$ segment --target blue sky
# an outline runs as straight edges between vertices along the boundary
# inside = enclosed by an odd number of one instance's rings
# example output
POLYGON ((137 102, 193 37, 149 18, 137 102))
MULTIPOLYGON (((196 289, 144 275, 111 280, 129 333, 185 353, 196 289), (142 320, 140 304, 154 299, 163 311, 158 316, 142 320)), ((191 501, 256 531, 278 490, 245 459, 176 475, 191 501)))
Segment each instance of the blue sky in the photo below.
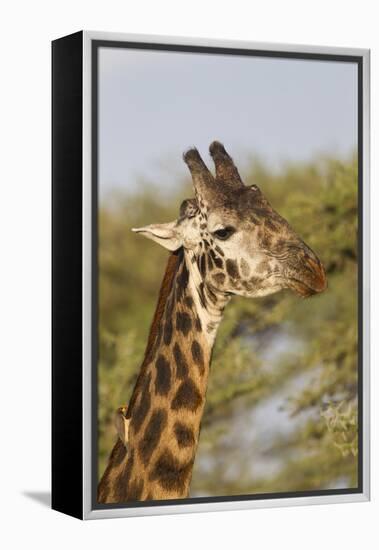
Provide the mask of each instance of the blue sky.
POLYGON ((337 62, 293 60, 180 53, 101 48, 99 59, 99 169, 100 195, 104 196, 108 191, 125 187, 134 190, 142 178, 164 186, 174 186, 177 181, 187 176, 187 170, 182 160, 182 152, 194 144, 208 163, 208 144, 215 139, 222 141, 240 167, 241 174, 252 155, 257 155, 275 169, 279 169, 283 162, 307 160, 319 154, 348 155, 357 145, 357 70, 354 64, 337 62))

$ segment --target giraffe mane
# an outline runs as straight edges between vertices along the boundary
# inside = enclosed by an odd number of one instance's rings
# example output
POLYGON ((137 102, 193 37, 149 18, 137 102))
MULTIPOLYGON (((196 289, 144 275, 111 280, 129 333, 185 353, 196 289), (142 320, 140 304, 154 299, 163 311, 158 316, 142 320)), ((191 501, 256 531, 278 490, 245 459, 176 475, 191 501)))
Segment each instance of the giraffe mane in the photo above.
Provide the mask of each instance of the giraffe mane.
POLYGON ((167 299, 170 293, 175 276, 183 257, 183 249, 181 248, 178 250, 171 253, 168 259, 165 272, 161 284, 157 303, 150 329, 144 356, 139 375, 138 375, 126 415, 126 418, 130 418, 132 413, 133 407, 138 391, 140 385, 144 378, 146 367, 149 363, 151 358, 154 343, 156 339, 161 320, 164 312, 167 299))

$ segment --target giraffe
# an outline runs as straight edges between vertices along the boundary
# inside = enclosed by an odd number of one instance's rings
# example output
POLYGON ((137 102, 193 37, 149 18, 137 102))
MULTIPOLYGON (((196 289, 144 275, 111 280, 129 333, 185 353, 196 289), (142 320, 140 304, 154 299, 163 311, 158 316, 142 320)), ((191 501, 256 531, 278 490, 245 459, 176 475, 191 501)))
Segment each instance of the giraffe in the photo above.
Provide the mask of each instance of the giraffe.
POLYGON ((195 197, 184 201, 180 208, 178 219, 168 223, 147 225, 133 230, 168 249, 170 254, 149 336, 143 363, 128 407, 118 411, 119 438, 113 449, 98 488, 98 503, 109 503, 184 498, 188 496, 205 402, 213 345, 224 310, 233 295, 255 298, 268 295, 289 287, 304 298, 324 291, 327 284, 324 268, 316 255, 293 230, 287 221, 276 212, 258 187, 244 185, 233 161, 220 142, 214 141, 209 150, 215 166, 215 177, 210 171, 195 148, 189 150, 182 156, 192 176, 195 197))

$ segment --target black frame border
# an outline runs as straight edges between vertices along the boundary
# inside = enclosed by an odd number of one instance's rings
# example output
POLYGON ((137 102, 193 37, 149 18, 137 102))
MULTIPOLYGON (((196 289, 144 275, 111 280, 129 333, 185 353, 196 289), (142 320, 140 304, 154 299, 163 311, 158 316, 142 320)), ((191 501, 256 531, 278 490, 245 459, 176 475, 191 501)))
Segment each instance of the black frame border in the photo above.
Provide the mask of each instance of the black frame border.
POLYGON ((52 484, 52 508, 81 519, 83 515, 83 422, 82 371, 83 367, 82 352, 82 270, 83 266, 82 233, 82 169, 83 165, 82 148, 83 126, 83 32, 78 32, 52 42, 52 427, 52 467, 51 472, 52 484))
POLYGON ((96 40, 91 40, 91 117, 92 221, 92 324, 91 405, 92 415, 91 438, 91 464, 92 468, 91 491, 92 510, 105 510, 167 506, 178 505, 250 501, 337 495, 363 494, 363 324, 363 129, 363 55, 353 55, 285 51, 235 47, 204 46, 109 40, 96 40), (182 52, 231 56, 261 57, 355 63, 357 67, 358 105, 358 232, 357 237, 358 259, 358 376, 358 484, 357 488, 288 492, 283 492, 215 497, 195 497, 191 498, 114 504, 99 504, 96 499, 98 478, 98 323, 98 160, 98 55, 100 48, 114 48, 174 52, 182 52))

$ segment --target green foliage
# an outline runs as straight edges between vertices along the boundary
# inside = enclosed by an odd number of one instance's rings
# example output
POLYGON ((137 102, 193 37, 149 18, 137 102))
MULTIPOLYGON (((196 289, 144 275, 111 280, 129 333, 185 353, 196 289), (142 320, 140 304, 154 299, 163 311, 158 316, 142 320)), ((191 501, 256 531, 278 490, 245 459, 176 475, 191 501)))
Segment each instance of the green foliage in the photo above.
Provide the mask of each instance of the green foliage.
MULTIPOLYGON (((289 165, 278 175, 257 161, 253 162, 245 182, 258 184, 274 206, 323 260, 328 276, 328 290, 321 295, 304 300, 289 291, 255 300, 234 297, 227 309, 216 340, 200 442, 192 483, 192 495, 217 495, 273 492, 357 486, 357 162, 355 156, 348 161, 325 158, 303 165, 289 165)), ((99 215, 99 475, 104 470, 105 462, 114 442, 113 414, 117 407, 128 402, 142 359, 167 255, 160 247, 131 233, 131 227, 176 219, 181 198, 193 195, 186 181, 175 196, 164 196, 156 189, 144 186, 134 195, 118 196, 103 202, 99 215)))

